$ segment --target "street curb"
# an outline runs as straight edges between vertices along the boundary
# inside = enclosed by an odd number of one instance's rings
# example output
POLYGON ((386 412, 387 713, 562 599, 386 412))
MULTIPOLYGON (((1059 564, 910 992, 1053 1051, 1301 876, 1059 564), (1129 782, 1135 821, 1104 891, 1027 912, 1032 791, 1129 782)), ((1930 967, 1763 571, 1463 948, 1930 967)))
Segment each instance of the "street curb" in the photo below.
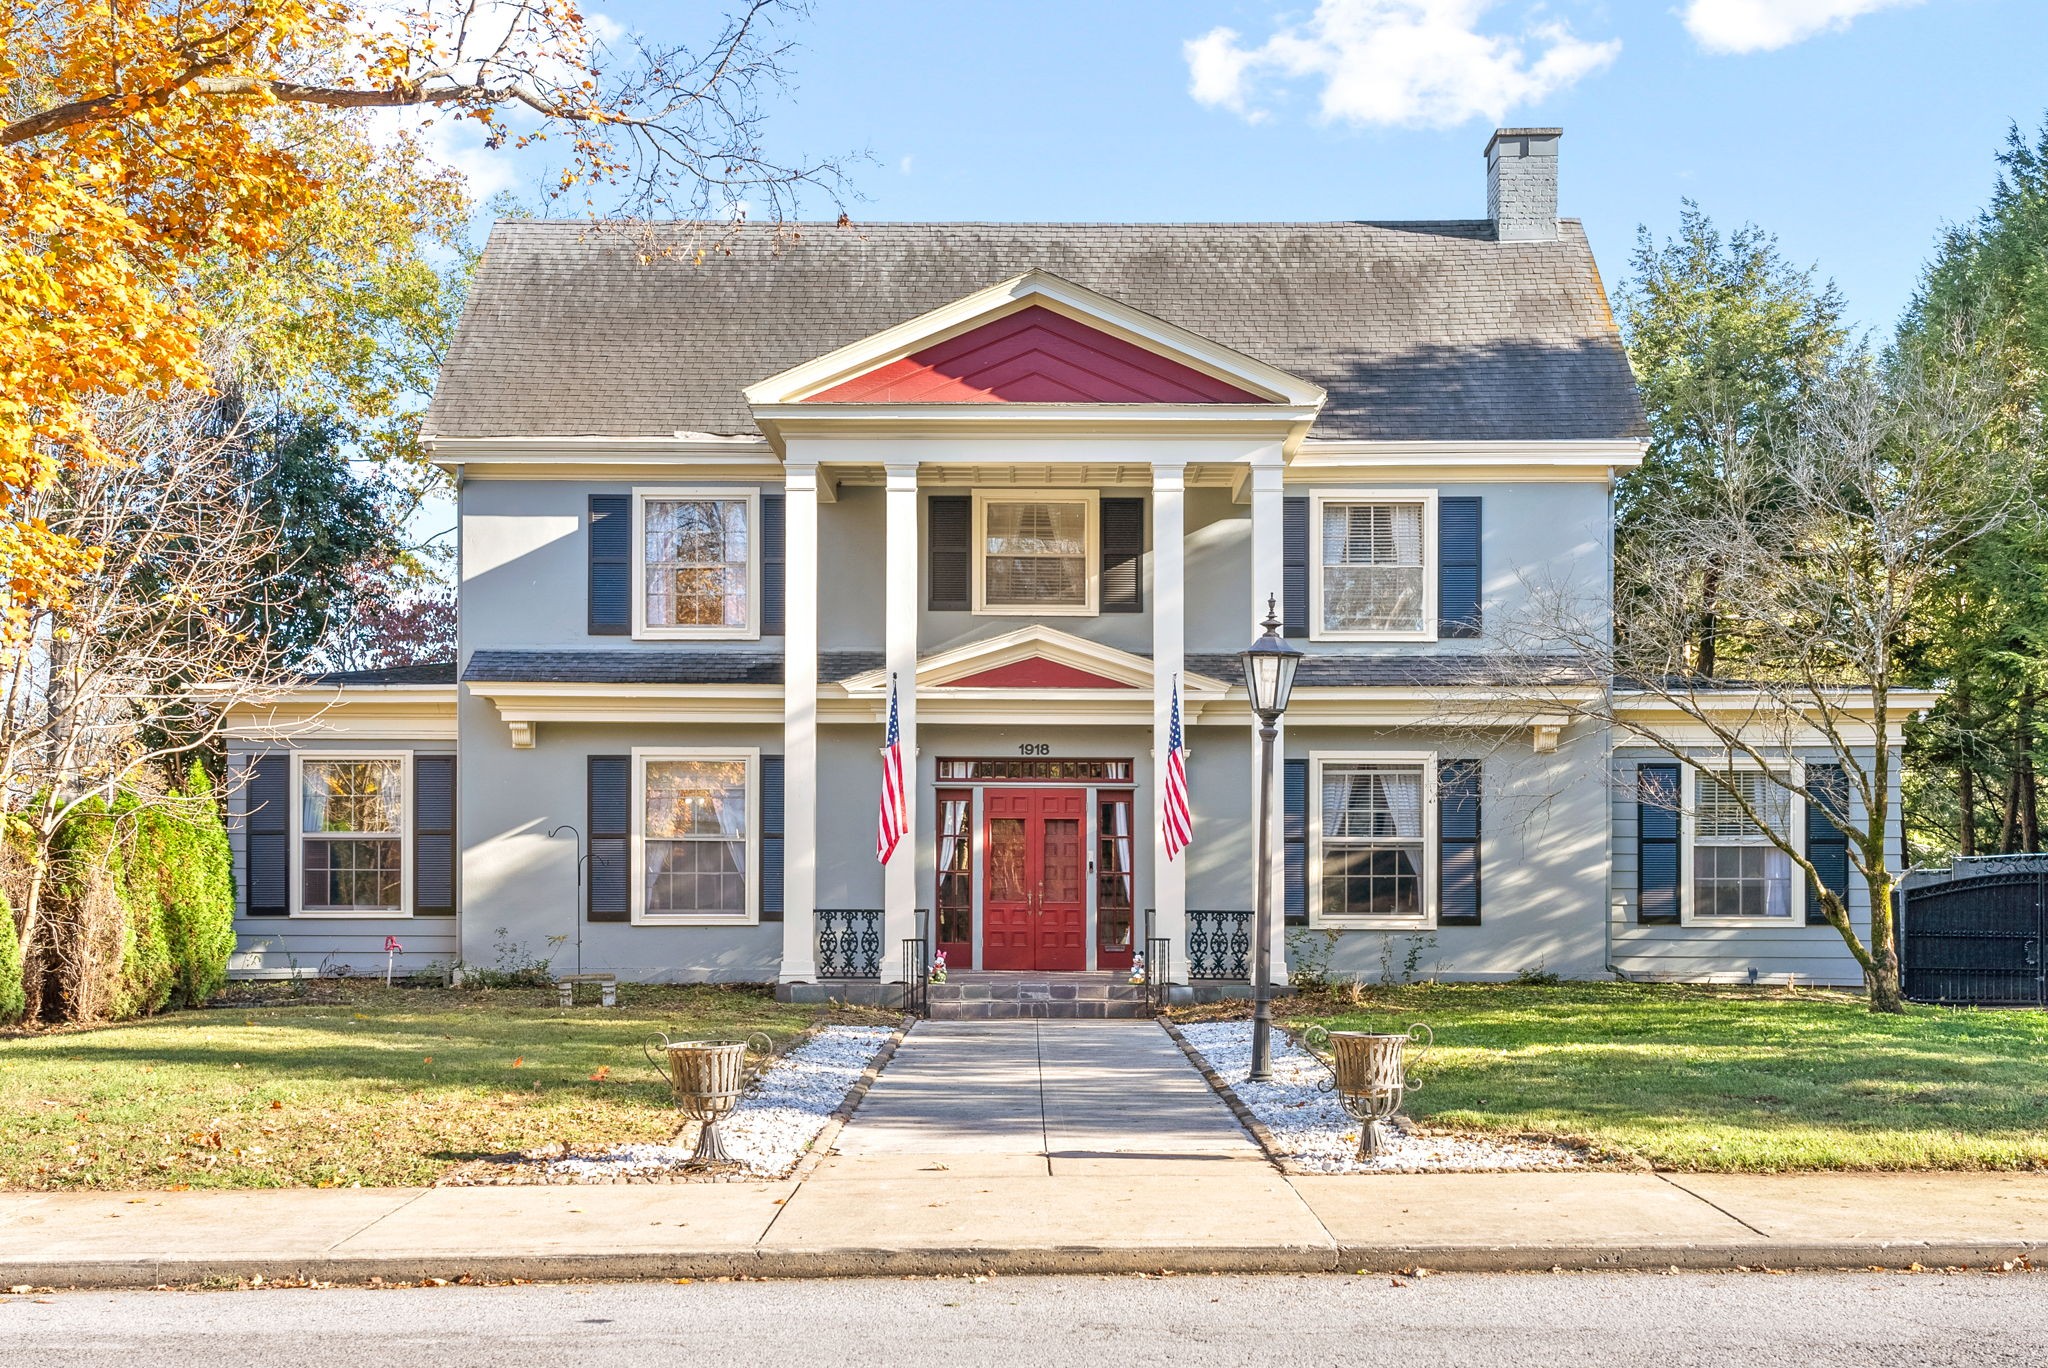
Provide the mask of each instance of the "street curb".
POLYGON ((1311 1245, 1220 1247, 1082 1245, 997 1248, 963 1246, 914 1249, 761 1247, 735 1250, 585 1254, 387 1255, 353 1257, 54 1260, 0 1265, 0 1285, 101 1290, 197 1287, 228 1282, 309 1280, 337 1284, 448 1282, 638 1281, 721 1277, 767 1279, 1073 1274, 1442 1273, 1710 1270, 1743 1271, 1988 1268, 2029 1260, 2045 1247, 2024 1242, 1865 1241, 1824 1244, 1525 1245, 1521 1246, 1311 1245))

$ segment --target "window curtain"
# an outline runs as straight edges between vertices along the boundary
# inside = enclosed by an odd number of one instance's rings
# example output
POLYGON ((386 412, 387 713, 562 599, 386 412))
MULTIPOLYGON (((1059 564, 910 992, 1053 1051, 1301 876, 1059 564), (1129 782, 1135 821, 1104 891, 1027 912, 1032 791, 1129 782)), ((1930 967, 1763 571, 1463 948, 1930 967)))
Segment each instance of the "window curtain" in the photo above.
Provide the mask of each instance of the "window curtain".
POLYGON ((1422 506, 1415 504, 1327 504, 1323 511, 1324 564, 1329 565, 1383 565, 1420 567, 1422 563, 1422 506))
POLYGON ((1419 839, 1422 835, 1422 783, 1420 771, 1409 769, 1373 768, 1325 769, 1323 787, 1324 835, 1339 839, 1419 839))

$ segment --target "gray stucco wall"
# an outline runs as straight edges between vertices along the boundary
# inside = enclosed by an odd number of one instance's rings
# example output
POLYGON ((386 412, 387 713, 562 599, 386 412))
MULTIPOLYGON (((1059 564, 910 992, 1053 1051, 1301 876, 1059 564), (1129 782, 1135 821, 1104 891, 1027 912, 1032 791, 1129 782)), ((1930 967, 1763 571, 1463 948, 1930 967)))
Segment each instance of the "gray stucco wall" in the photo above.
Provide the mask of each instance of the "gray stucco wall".
MULTIPOLYGON (((1640 925, 1636 920, 1638 897, 1636 767, 1670 758, 1661 752, 1643 747, 1624 747, 1616 750, 1610 794, 1615 849, 1608 897, 1616 968, 1635 978, 1743 982, 1754 968, 1760 980, 1783 981, 1788 975, 1808 984, 1861 986, 1863 974, 1837 931, 1828 925, 1740 926, 1640 925)), ((1852 869, 1848 903, 1853 927, 1867 937, 1871 909, 1868 886, 1852 869)), ((1891 788, 1889 845, 1895 869, 1903 857, 1896 764, 1891 788)), ((1801 756, 1805 761, 1833 760, 1815 751, 1801 756)), ((1851 813, 1860 820, 1865 805, 1855 802, 1851 813)))
POLYGON ((531 749, 514 749, 487 705, 470 698, 463 703, 464 748, 460 776, 463 897, 462 952, 464 963, 489 968, 506 961, 546 957, 558 971, 574 969, 576 933, 581 927, 583 968, 638 981, 770 981, 776 976, 781 944, 780 923, 745 926, 638 926, 627 923, 590 923, 576 894, 576 841, 546 834, 564 823, 588 837, 586 761, 593 754, 628 754, 635 747, 759 747, 764 754, 780 754, 779 727, 544 724, 531 749))
MULTIPOLYGON (((396 935, 404 948, 393 964, 397 972, 406 973, 446 966, 459 956, 458 917, 369 918, 308 915, 288 917, 247 917, 245 896, 248 885, 246 815, 248 808, 246 766, 255 754, 280 748, 235 740, 229 743, 229 838, 236 891, 236 950, 229 963, 234 977, 276 977, 347 971, 357 977, 381 975, 385 968, 384 938, 396 935)), ((307 753, 372 750, 387 751, 408 750, 416 755, 453 753, 457 748, 448 742, 394 741, 308 737, 295 740, 293 748, 307 753)), ((458 783, 464 765, 457 763, 458 783)), ((463 817, 458 805, 458 831, 463 817)))
MULTIPOLYGON (((1449 979, 1507 980, 1528 969, 1579 979, 1604 977, 1602 908, 1607 882, 1608 787, 1603 766, 1603 732, 1586 724, 1567 729, 1555 753, 1535 753, 1527 729, 1463 733, 1422 730, 1381 731, 1289 725, 1285 746, 1289 757, 1308 758, 1313 751, 1433 750, 1440 764, 1453 759, 1477 759, 1482 773, 1481 848, 1482 912, 1479 926, 1448 926, 1420 932, 1340 930, 1327 959, 1332 975, 1378 981, 1390 960, 1397 978, 1412 948, 1417 954, 1417 973, 1449 979)), ((1319 940, 1324 932, 1311 931, 1295 939, 1319 940)))

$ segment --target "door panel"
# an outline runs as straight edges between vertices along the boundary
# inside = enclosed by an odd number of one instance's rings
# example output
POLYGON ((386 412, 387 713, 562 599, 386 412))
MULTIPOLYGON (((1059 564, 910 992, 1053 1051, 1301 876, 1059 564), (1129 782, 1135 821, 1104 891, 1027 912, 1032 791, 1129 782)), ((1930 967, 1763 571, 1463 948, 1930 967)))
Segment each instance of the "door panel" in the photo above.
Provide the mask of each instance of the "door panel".
POLYGON ((1032 894, 1033 881, 1031 829, 1034 817, 1028 795, 992 791, 986 795, 987 823, 983 966, 992 970, 1034 969, 1032 894))
POLYGON ((990 970, 1077 971, 1087 968, 1086 920, 1087 857, 1085 837, 1086 794, 1081 790, 987 790, 983 799, 987 819, 982 965, 990 970))

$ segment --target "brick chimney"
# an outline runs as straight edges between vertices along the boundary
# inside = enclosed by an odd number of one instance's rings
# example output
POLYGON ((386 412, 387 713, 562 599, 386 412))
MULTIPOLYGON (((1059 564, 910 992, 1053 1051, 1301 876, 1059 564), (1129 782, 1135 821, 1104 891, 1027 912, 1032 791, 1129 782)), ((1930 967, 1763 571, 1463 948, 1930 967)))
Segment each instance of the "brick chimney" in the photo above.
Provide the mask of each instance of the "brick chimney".
POLYGON ((1558 149, 1562 128, 1498 128, 1486 145, 1488 212, 1499 242, 1555 241, 1558 234, 1558 149))

